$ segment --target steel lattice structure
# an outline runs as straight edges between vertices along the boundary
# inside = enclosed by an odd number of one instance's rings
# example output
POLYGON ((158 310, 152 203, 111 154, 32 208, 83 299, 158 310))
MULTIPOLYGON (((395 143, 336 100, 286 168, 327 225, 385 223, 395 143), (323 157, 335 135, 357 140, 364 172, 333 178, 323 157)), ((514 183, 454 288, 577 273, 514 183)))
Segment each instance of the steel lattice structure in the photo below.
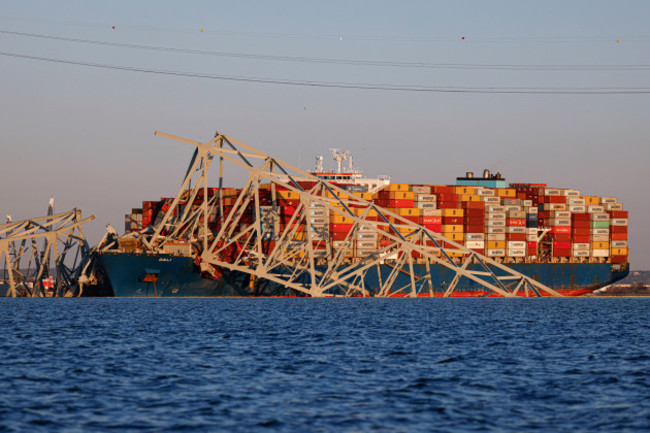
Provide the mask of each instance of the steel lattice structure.
POLYGON ((80 210, 73 209, 67 212, 0 225, 0 263, 4 264, 4 283, 6 287, 6 295, 14 297, 19 296, 39 297, 48 296, 76 296, 80 295, 84 278, 80 278, 90 256, 90 249, 82 231, 82 225, 94 219, 94 216, 82 219, 80 210), (49 265, 52 261, 54 263, 55 275, 49 275, 49 265))
MULTIPOLYGON (((195 152, 181 187, 161 221, 153 226, 124 236, 121 240, 132 238, 138 239, 147 253, 163 252, 167 246, 184 240, 192 243, 196 261, 204 273, 218 276, 224 270, 251 275, 251 285, 261 281, 270 281, 312 297, 339 296, 413 296, 423 292, 433 294, 431 266, 442 266, 453 271, 455 277, 446 288, 444 296, 453 296, 460 280, 465 278, 480 284, 491 295, 507 297, 520 296, 562 295, 537 281, 506 266, 386 209, 381 208, 329 182, 286 163, 230 137, 217 133, 212 141, 201 143, 156 131, 158 135, 195 146, 195 152), (325 209, 354 223, 344 242, 333 243, 326 234, 311 224, 310 212, 315 209, 325 209), (269 237, 267 219, 277 215, 277 200, 278 188, 299 194, 300 202, 285 228, 273 234, 274 243, 265 242, 269 237), (248 179, 228 213, 224 214, 223 180, 226 168, 224 164, 246 171, 248 179), (353 253, 353 241, 360 233, 377 233, 384 241, 379 248, 361 257, 353 253), (208 199, 208 172, 216 157, 219 165, 219 187, 217 195, 208 199), (261 204, 262 189, 271 191, 273 205, 269 207, 261 204), (242 218, 252 207, 253 223, 245 223, 242 218), (221 220, 218 228, 210 227, 209 220, 216 215, 221 220), (315 186, 305 191, 299 181, 311 181, 315 186), (305 235, 299 235, 302 226, 305 235)), ((105 250, 115 249, 116 240, 100 246, 105 250)))

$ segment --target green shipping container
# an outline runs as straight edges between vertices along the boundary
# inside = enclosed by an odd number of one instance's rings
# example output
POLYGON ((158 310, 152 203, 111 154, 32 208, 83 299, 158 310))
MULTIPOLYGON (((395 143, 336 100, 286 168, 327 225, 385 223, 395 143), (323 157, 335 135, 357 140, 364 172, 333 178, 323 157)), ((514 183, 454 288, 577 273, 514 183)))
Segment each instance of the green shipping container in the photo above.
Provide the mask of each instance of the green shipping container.
POLYGON ((591 221, 591 228, 609 228, 609 221, 591 221))

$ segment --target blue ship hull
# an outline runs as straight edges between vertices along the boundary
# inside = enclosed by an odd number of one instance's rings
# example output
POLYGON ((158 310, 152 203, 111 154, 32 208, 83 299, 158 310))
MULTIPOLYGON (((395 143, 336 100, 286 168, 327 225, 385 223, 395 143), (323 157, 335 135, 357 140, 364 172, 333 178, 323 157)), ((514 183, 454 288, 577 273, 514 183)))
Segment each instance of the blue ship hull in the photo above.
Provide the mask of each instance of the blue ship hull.
MULTIPOLYGON (((115 297, 196 297, 269 296, 305 296, 303 294, 267 281, 257 281, 253 285, 248 274, 224 271, 222 278, 216 280, 204 277, 194 263, 193 258, 164 255, 147 255, 127 253, 104 253, 99 256, 115 297)), ((554 264, 548 263, 533 263, 531 264, 510 264, 511 268, 530 277, 567 296, 577 296, 588 293, 615 282, 627 276, 629 266, 606 263, 554 264)), ((455 273, 442 265, 431 265, 433 291, 429 290, 428 284, 419 284, 417 296, 442 296, 446 288, 453 280, 455 273)), ((489 293, 479 284, 466 278, 462 278, 452 296, 466 297, 483 296, 489 293)), ((364 283, 372 297, 379 286, 377 273, 368 273, 364 283)), ((396 291, 400 288, 410 284, 410 276, 402 274, 397 279, 394 285, 396 291)), ((388 277, 393 269, 386 264, 382 269, 382 280, 388 277)), ((418 275, 424 275, 426 270, 424 265, 414 265, 414 272, 418 275)), ((398 292, 394 296, 403 296, 410 293, 410 289, 398 292)), ((470 265, 469 267, 478 270, 480 265, 470 265)))

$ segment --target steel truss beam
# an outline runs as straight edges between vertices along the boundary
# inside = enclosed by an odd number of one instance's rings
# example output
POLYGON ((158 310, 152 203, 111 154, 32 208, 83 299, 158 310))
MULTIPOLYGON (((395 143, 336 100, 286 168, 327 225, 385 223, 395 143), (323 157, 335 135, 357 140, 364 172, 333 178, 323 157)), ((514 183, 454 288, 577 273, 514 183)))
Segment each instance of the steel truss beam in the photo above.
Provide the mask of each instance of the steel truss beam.
POLYGON ((79 283, 82 269, 88 261, 90 249, 82 231, 82 225, 93 220, 94 216, 82 219, 80 210, 73 209, 67 212, 0 225, 0 263, 4 263, 4 283, 7 287, 6 295, 11 297, 22 296, 36 297, 53 296, 79 296, 82 289, 79 283), (53 260, 55 265, 55 272, 52 290, 46 290, 44 279, 49 276, 48 264, 53 260))
MULTIPOLYGON (((453 296, 461 280, 468 279, 484 287, 488 295, 511 297, 531 294, 561 296, 558 292, 513 269, 390 211, 379 207, 329 182, 312 175, 232 138, 218 133, 211 142, 201 143, 156 131, 158 135, 195 146, 195 152, 179 192, 170 204, 169 209, 157 226, 124 236, 139 239, 144 249, 153 253, 162 251, 167 244, 184 240, 192 243, 202 271, 218 275, 220 269, 245 273, 254 280, 267 280, 312 297, 337 296, 416 296, 423 293, 433 296, 432 266, 441 266, 454 272, 455 276, 443 296, 453 296), (312 225, 311 212, 315 209, 325 209, 330 216, 337 215, 354 224, 345 239, 334 245, 327 233, 327 226, 312 225), (248 180, 235 199, 230 212, 225 215, 223 190, 224 162, 248 173, 248 180), (284 229, 271 234, 266 219, 278 215, 277 197, 279 189, 296 193, 300 201, 284 229), (382 240, 379 248, 359 254, 354 242, 361 233, 372 233, 382 240), (208 199, 208 170, 215 157, 219 159, 219 187, 217 195, 208 199), (271 189, 272 203, 268 206, 261 205, 263 193, 271 189), (214 215, 221 221, 218 229, 211 229, 208 223, 214 215), (314 187, 304 191, 299 181, 313 181, 314 187), (247 222, 244 216, 249 216, 252 208, 253 219, 247 222)), ((107 250, 115 246, 105 245, 107 250)))

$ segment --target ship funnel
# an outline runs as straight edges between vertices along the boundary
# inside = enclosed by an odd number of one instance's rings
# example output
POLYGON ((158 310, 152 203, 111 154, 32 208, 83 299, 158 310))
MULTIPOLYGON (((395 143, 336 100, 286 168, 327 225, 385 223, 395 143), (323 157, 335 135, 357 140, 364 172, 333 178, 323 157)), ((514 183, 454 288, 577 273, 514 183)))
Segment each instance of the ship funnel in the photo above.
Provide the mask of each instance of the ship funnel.
POLYGON ((483 173, 483 178, 485 179, 489 179, 490 177, 490 173, 489 169, 485 169, 483 173))
POLYGON ((474 173, 472 172, 466 172, 466 178, 470 179, 474 178, 474 173))

